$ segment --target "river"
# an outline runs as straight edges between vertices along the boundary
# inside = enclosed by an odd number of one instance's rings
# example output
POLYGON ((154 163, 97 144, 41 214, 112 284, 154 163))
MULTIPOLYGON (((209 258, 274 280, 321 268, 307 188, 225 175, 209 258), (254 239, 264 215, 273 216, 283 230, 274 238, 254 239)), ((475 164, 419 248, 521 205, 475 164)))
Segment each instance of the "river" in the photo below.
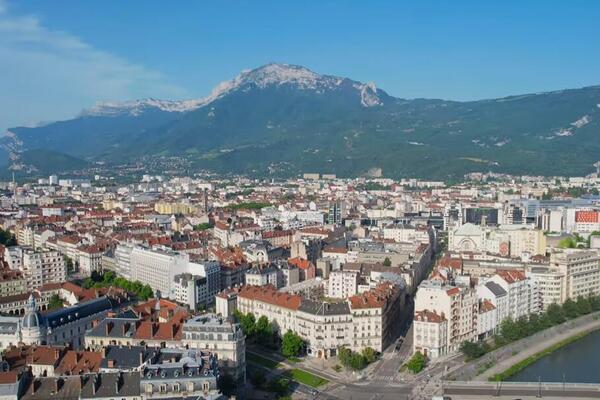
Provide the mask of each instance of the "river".
POLYGON ((525 382, 536 382, 541 378, 541 382, 562 382, 593 383, 600 383, 600 330, 597 330, 584 337, 557 350, 549 355, 544 357, 508 379, 508 381, 525 382))

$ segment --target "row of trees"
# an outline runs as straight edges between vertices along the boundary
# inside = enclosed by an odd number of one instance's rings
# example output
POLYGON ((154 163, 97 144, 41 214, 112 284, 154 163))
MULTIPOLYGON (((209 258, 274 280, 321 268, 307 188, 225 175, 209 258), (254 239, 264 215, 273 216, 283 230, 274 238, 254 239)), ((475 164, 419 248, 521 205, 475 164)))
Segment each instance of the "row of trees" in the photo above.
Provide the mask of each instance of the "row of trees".
MULTIPOLYGON (((236 309, 234 316, 241 326, 244 333, 248 339, 257 343, 263 346, 277 348, 279 339, 277 332, 277 327, 264 316, 257 319, 253 313, 244 314, 236 309)), ((301 337, 289 329, 283 336, 281 342, 281 352, 284 357, 298 357, 303 353, 305 346, 304 342, 301 337)))
POLYGON ((135 281, 133 282, 121 277, 119 277, 112 271, 107 271, 103 274, 94 271, 90 278, 85 279, 82 285, 85 288, 92 288, 111 287, 109 286, 120 288, 135 294, 139 299, 146 300, 155 296, 152 289, 148 284, 144 284, 139 281, 135 281))
POLYGON ((501 322, 498 333, 493 339, 493 345, 483 342, 478 343, 468 342, 464 342, 461 346, 460 350, 470 359, 479 358, 489 351, 515 341, 525 338, 550 327, 561 324, 567 321, 590 313, 596 311, 600 311, 600 296, 591 296, 589 297, 580 297, 575 301, 571 299, 566 300, 562 305, 555 304, 551 304, 546 311, 540 314, 531 314, 515 320, 508 318, 501 322))
POLYGON ((345 347, 339 347, 338 350, 338 358, 341 364, 348 369, 355 370, 360 370, 364 368, 369 364, 373 362, 377 359, 377 353, 374 349, 370 347, 366 347, 359 353, 351 350, 345 347))
POLYGON ((194 226, 193 229, 195 231, 202 231, 207 230, 213 228, 213 224, 209 222, 210 223, 201 223, 194 226))
POLYGON ((263 316, 256 320, 255 315, 251 313, 244 314, 237 310, 236 310, 233 315, 240 324, 245 335, 249 339, 267 346, 272 346, 276 341, 276 328, 273 323, 268 321, 267 317, 263 316))

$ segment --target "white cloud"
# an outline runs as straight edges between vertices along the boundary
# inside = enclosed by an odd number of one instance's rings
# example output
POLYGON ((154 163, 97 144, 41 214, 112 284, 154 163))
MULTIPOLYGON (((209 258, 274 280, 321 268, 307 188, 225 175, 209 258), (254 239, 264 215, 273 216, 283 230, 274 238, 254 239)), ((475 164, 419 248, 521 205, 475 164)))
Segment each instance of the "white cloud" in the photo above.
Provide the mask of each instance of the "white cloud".
POLYGON ((5 0, 0 1, 0 71, 0 128, 5 128, 19 124, 34 124, 40 121, 67 118, 74 115, 84 107, 88 107, 98 101, 123 100, 145 97, 179 98, 186 97, 186 90, 171 84, 158 72, 93 47, 70 33, 46 28, 40 19, 32 15, 14 15, 5 0))

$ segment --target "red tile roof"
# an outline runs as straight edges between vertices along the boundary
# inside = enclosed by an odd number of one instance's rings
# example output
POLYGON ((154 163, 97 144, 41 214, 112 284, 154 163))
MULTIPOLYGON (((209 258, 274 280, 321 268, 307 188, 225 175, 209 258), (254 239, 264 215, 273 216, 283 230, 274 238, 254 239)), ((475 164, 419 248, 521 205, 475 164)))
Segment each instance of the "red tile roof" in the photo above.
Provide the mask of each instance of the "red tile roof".
POLYGON ((69 350, 63 357, 56 369, 56 373, 64 375, 76 375, 93 372, 97 372, 100 366, 103 357, 101 352, 85 351, 79 351, 69 350))
POLYGON ((445 321, 446 319, 443 315, 439 315, 433 311, 425 310, 421 310, 423 311, 416 311, 415 314, 414 318, 417 322, 418 321, 437 323, 441 323, 445 321))
POLYGON ((296 258, 292 258, 288 259, 288 264, 298 267, 299 269, 306 270, 310 269, 311 267, 314 268, 314 265, 309 261, 305 259, 298 257, 294 257, 296 258))
POLYGON ((514 283, 518 281, 522 281, 526 280, 526 276, 523 270, 498 270, 497 273, 499 276, 509 284, 514 283))
POLYGON ((246 285, 242 287, 241 286, 238 297, 245 298, 263 302, 294 310, 297 310, 300 306, 302 298, 298 295, 294 295, 286 293, 279 292, 271 285, 259 286, 246 285))
POLYGON ((375 288, 361 294, 349 297, 348 300, 352 309, 373 308, 379 308, 384 307, 387 302, 399 291, 399 287, 390 282, 386 281, 377 285, 375 288))

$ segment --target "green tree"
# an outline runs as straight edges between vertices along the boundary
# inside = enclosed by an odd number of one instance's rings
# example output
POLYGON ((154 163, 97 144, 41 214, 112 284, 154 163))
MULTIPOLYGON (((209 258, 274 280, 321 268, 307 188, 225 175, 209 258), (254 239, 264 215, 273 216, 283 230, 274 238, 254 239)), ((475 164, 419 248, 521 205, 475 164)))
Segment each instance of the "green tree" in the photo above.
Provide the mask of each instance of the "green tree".
POLYGON ((354 352, 352 352, 350 357, 349 364, 350 368, 354 370, 360 370, 366 367, 367 363, 365 359, 361 354, 354 352))
POLYGON ((511 342, 517 340, 521 337, 517 323, 511 318, 506 318, 501 322, 500 327, 500 334, 507 342, 511 342))
POLYGON ((387 257, 386 257, 383 262, 383 265, 388 267, 392 264, 390 259, 387 257))
POLYGON ((289 329, 284 335, 282 339, 281 351, 283 356, 288 357, 296 357, 300 355, 303 349, 304 343, 301 337, 294 332, 289 329))
POLYGON ((567 299, 564 303, 562 309, 563 307, 564 314, 566 318, 571 319, 575 318, 579 315, 578 310, 577 304, 571 299, 567 299))
POLYGON ((566 321, 565 312, 564 314, 563 308, 559 305, 555 303, 552 303, 548 308, 546 312, 546 314, 553 325, 557 325, 562 323, 566 321))
POLYGON ((102 277, 102 281, 107 284, 110 284, 115 280, 116 276, 115 272, 111 271, 105 271, 102 277))
POLYGON ((424 369, 426 362, 424 355, 419 351, 417 351, 411 358, 406 365, 407 365, 408 370, 414 374, 421 372, 424 369))
POLYGON ((348 367, 350 363, 350 358, 352 353, 351 350, 345 347, 341 346, 342 347, 339 347, 337 352, 339 361, 343 366, 348 367))
POLYGON ((577 243, 575 239, 572 237, 567 237, 560 240, 558 246, 561 248, 575 248, 577 247, 577 243))
POLYGON ((74 265, 73 261, 70 257, 66 256, 64 256, 67 272, 70 273, 74 271, 74 265))
POLYGON ((254 387, 259 388, 261 388, 266 382, 266 378, 265 373, 258 369, 254 369, 250 370, 250 380, 254 387))
POLYGON ((475 359, 480 357, 484 355, 488 350, 487 346, 484 344, 476 343, 469 341, 464 341, 460 347, 460 351, 469 359, 475 359))
POLYGON ((258 339, 262 342, 271 342, 273 339, 274 332, 272 324, 268 320, 266 316, 261 316, 256 323, 255 329, 255 333, 258 339))
POLYGON ((592 312, 592 308, 590 300, 588 297, 579 296, 576 302, 577 310, 577 311, 579 315, 584 315, 588 314, 592 312))
POLYGON ((364 347, 361 353, 367 363, 370 364, 374 362, 377 358, 377 353, 373 348, 369 347, 364 347))
POLYGON ((210 223, 201 223, 199 224, 194 226, 194 231, 202 231, 207 230, 213 227, 214 226, 210 223))
POLYGON ((17 244, 16 241, 15 236, 9 231, 4 230, 0 228, 0 244, 1 244, 7 247, 11 246, 15 246, 17 244))
POLYGON ((591 296, 590 299, 590 304, 593 311, 599 311, 600 309, 600 296, 591 296))
POLYGON ((48 309, 52 310, 54 309, 58 309, 63 307, 63 300, 57 295, 59 294, 53 294, 50 298, 48 306, 48 309))
MULTIPOLYGON (((341 364, 345 367, 352 370, 359 370, 364 368, 368 364, 367 359, 363 354, 351 351, 351 350, 341 346, 338 350, 338 358, 341 364)), ((374 359, 376 356, 375 351, 372 349, 366 351, 368 356, 374 359)), ((365 351, 363 348, 363 352, 365 351)))
POLYGON ((254 335, 256 327, 256 322, 254 314, 250 313, 241 316, 240 323, 243 331, 247 337, 250 337, 254 335))
POLYGON ((222 373, 219 377, 218 382, 218 386, 222 393, 226 396, 230 397, 236 393, 237 387, 236 382, 230 374, 222 373))

